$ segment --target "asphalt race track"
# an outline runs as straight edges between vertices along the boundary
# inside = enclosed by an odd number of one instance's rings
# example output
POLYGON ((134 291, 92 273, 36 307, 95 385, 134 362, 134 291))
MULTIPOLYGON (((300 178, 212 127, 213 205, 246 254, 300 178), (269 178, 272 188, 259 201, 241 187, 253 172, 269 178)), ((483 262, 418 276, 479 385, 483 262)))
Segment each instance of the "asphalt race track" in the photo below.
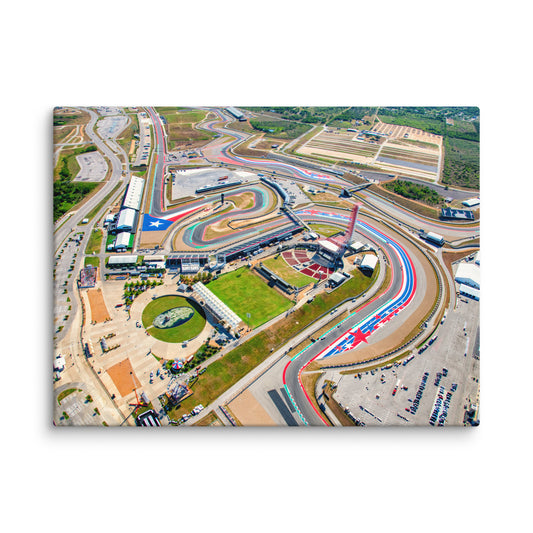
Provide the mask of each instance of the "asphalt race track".
POLYGON ((311 402, 301 382, 301 373, 309 363, 316 359, 328 357, 356 347, 380 327, 384 325, 409 304, 416 289, 416 276, 411 260, 405 250, 396 242, 368 224, 359 220, 357 227, 358 232, 379 243, 387 255, 392 273, 391 283, 384 293, 353 313, 337 326, 325 334, 316 343, 311 344, 292 358, 283 371, 283 384, 304 425, 316 425, 329 424, 311 402))
MULTIPOLYGON (((292 358, 285 366, 280 377, 280 391, 284 391, 283 396, 290 398, 289 411, 277 390, 271 390, 268 394, 288 424, 317 425, 330 424, 311 401, 301 382, 302 371, 314 360, 327 358, 355 348, 361 343, 368 343, 367 338, 409 306, 416 291, 417 279, 413 263, 406 250, 394 240, 366 222, 358 220, 357 231, 380 247, 386 255, 391 269, 391 281, 385 292, 371 300, 292 358)), ((216 141, 204 148, 204 152, 209 152, 211 159, 227 164, 246 166, 256 169, 267 169, 274 174, 277 170, 287 172, 296 179, 346 186, 347 182, 341 179, 279 161, 237 156, 230 149, 237 144, 247 139, 249 135, 222 128, 214 127, 215 123, 228 120, 220 110, 209 109, 219 117, 204 123, 199 127, 219 134, 231 136, 235 139, 220 145, 216 141)), ((202 248, 224 244, 236 238, 240 239, 266 228, 272 228, 285 222, 270 221, 228 236, 206 240, 205 233, 208 226, 225 219, 234 219, 239 215, 250 217, 261 212, 264 207, 257 197, 257 191, 251 186, 238 191, 254 191, 256 201, 251 209, 239 211, 233 211, 190 226, 185 230, 183 240, 188 246, 202 248)), ((166 146, 161 124, 153 108, 148 109, 153 122, 157 141, 155 178, 149 214, 171 220, 186 208, 163 212, 163 182, 166 152, 166 146)), ((443 224, 421 218, 397 205, 392 206, 383 200, 371 194, 364 194, 370 203, 401 220, 402 217, 425 228, 447 230, 446 235, 459 239, 479 235, 479 227, 443 224)), ((303 209, 296 213, 305 220, 328 222, 343 226, 348 225, 349 215, 345 212, 331 209, 303 209)), ((213 202, 211 198, 188 205, 187 209, 213 202)))

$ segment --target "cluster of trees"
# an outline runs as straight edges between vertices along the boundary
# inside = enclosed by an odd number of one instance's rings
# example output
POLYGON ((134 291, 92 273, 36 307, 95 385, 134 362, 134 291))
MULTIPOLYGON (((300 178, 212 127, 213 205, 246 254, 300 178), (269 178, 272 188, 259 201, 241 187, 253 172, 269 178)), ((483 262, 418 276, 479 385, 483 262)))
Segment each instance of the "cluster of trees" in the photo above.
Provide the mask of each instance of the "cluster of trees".
POLYGON ((443 200, 439 193, 429 187, 402 180, 396 180, 393 182, 383 184, 385 188, 403 197, 423 202, 433 206, 442 204, 443 200))
POLYGON ((479 143, 460 139, 453 139, 445 138, 444 142, 445 156, 442 181, 446 184, 456 184, 468 188, 479 189, 480 181, 479 143))
POLYGON ((90 152, 97 150, 96 146, 92 145, 91 146, 76 149, 72 155, 61 158, 58 175, 58 179, 54 181, 53 188, 53 218, 54 222, 78 203, 98 185, 97 183, 90 183, 82 182, 76 183, 72 182, 72 175, 68 165, 68 157, 73 157, 82 153, 90 152))
POLYGON ((266 120, 250 119, 250 125, 257 130, 272 134, 273 136, 292 139, 297 137, 309 130, 310 127, 296 122, 277 120, 272 120, 270 121, 266 120))
POLYGON ((332 106, 324 107, 280 107, 256 107, 247 109, 258 112, 265 111, 278 113, 281 117, 287 120, 293 120, 309 124, 323 123, 327 123, 333 120, 347 121, 358 120, 362 119, 365 115, 370 114, 374 108, 366 107, 352 107, 341 112, 342 107, 336 107, 332 106))
MULTIPOLYGON (((185 364, 179 371, 179 373, 185 373, 190 371, 207 359, 219 352, 221 348, 217 346, 213 346, 209 344, 209 338, 198 350, 194 355, 193 359, 189 362, 185 364)), ((168 370, 175 372, 171 367, 173 361, 168 361, 165 365, 168 370)), ((188 385, 191 385, 190 381, 188 385)))
POLYGON ((201 272, 193 276, 189 276, 181 275, 180 279, 180 283, 187 284, 185 285, 191 286, 198 282, 207 283, 213 279, 213 274, 210 272, 201 272))
POLYGON ((384 122, 393 124, 421 129, 430 133, 450 138, 455 138, 479 142, 479 109, 475 107, 386 107, 379 110, 379 116, 384 122), (445 123, 447 118, 451 118, 455 121, 453 125, 445 123))
POLYGON ((124 285, 124 292, 123 297, 127 305, 131 305, 134 299, 148 289, 163 284, 163 280, 137 280, 134 282, 126 282, 124 285))
POLYGON ((58 126, 65 125, 70 122, 80 119, 80 115, 57 114, 54 114, 53 122, 53 126, 58 126))
POLYGON ((331 121, 330 119, 330 123, 333 121, 341 121, 350 122, 356 120, 360 120, 364 117, 373 113, 376 108, 364 107, 351 107, 338 114, 337 113, 331 121))

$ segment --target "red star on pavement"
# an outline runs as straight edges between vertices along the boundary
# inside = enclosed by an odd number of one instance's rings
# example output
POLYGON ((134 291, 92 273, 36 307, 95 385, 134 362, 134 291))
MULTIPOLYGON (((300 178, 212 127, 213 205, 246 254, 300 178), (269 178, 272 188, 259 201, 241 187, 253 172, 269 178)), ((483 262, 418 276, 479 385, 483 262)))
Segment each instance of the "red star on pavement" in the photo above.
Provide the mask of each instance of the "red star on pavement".
POLYGON ((354 335, 354 345, 358 344, 362 342, 368 343, 367 338, 370 334, 370 332, 367 333, 363 333, 360 328, 359 328, 355 334, 354 335))
POLYGON ((345 348, 347 350, 353 349, 359 344, 362 342, 368 343, 369 342, 365 339, 370 335, 370 332, 366 333, 366 334, 362 332, 360 328, 359 328, 356 333, 352 334, 353 339, 351 343, 346 345, 345 348))

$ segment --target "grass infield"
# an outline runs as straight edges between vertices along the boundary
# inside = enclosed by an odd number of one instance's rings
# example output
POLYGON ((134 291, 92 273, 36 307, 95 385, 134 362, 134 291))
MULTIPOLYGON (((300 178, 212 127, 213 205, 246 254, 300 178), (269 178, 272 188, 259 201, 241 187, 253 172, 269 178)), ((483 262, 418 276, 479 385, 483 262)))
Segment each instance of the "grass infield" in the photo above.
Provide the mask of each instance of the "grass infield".
POLYGON ((281 255, 270 258, 262 262, 264 266, 279 276, 287 282, 297 287, 302 287, 316 281, 312 278, 300 273, 287 264, 281 255))
POLYGON ((200 334, 204 327, 206 321, 205 314, 201 308, 195 303, 183 297, 177 296, 163 296, 152 301, 144 308, 142 315, 142 323, 150 335, 159 340, 170 343, 179 343, 193 338, 200 334), (188 307, 194 310, 194 314, 187 322, 171 328, 165 329, 156 328, 153 324, 153 320, 160 314, 168 310, 177 307, 188 307))
POLYGON ((253 329, 289 309, 292 305, 291 301, 272 288, 262 279, 253 273, 246 267, 242 268, 221 276, 208 284, 208 288, 218 297, 244 321, 249 322, 246 313, 250 313, 250 325, 253 329))

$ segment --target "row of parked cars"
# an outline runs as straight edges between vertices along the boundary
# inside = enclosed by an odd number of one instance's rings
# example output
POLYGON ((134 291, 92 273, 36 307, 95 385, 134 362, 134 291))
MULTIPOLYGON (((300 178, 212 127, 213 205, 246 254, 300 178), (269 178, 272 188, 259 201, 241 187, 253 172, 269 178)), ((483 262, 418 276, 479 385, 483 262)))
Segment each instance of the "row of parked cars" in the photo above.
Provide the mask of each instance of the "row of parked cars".
POLYGON ((205 407, 201 403, 194 408, 193 408, 191 412, 187 414, 185 414, 179 419, 178 423, 183 423, 190 419, 190 418, 195 416, 201 412, 204 408, 205 407))

